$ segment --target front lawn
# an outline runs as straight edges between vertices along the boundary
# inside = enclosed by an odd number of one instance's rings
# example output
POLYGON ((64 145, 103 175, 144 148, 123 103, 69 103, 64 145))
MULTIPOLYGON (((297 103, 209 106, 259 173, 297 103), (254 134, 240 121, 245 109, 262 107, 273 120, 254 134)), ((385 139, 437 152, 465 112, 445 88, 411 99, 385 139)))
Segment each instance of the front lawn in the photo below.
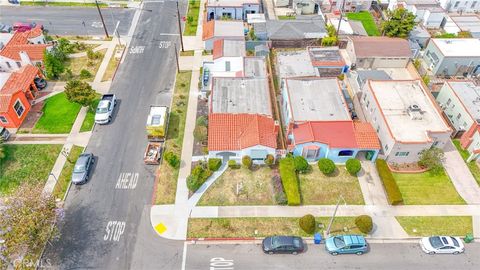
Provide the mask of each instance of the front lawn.
MULTIPOLYGON (((190 83, 192 74, 191 71, 183 71, 177 74, 174 93, 170 113, 169 121, 166 140, 166 151, 171 151, 177 155, 180 160, 181 154, 182 149, 186 117, 190 87, 190 83)), ((174 203, 179 169, 177 168, 172 168, 168 163, 163 161, 159 168, 158 184, 156 188, 155 201, 156 204, 169 204, 174 203)))
POLYGON ((350 20, 360 21, 362 24, 365 30, 369 36, 380 36, 380 32, 377 26, 371 13, 367 11, 360 11, 362 12, 347 13, 347 18, 350 20))
MULTIPOLYGON (((294 218, 278 217, 274 218, 268 217, 260 217, 256 218, 195 218, 189 219, 187 237, 192 238, 214 237, 221 238, 246 237, 261 237, 277 235, 313 236, 305 233, 299 226, 299 218, 294 218)), ((361 234, 354 224, 354 217, 336 217, 331 229, 331 234, 349 233, 350 234, 361 234), (348 232, 344 232, 344 227, 348 228, 348 232)), ((318 228, 317 232, 323 233, 326 229, 329 223, 330 217, 317 217, 316 221, 323 224, 323 228, 318 228)))
POLYGON ((23 182, 32 183, 45 183, 52 168, 62 148, 62 145, 20 145, 8 144, 3 146, 6 156, 0 163, 0 196, 2 196, 10 193, 23 182))
POLYGON ((317 164, 312 164, 310 172, 303 174, 299 174, 300 189, 302 197, 302 201, 304 205, 332 205, 336 203, 341 194, 348 204, 360 205, 364 204, 364 200, 357 177, 351 175, 346 171, 345 166, 337 166, 337 169, 333 176, 325 176, 318 168, 317 164))
POLYGON ((223 206, 232 205, 272 205, 276 204, 274 197, 272 182, 273 173, 271 168, 266 166, 257 168, 253 171, 246 168, 234 169, 227 169, 204 194, 198 204, 199 205, 223 206), (239 188, 238 195, 237 192, 237 187, 239 188))
POLYGON ((440 174, 434 175, 429 172, 419 173, 392 173, 403 197, 404 204, 409 205, 434 205, 438 204, 442 205, 457 204, 465 204, 465 202, 457 192, 450 179, 446 174, 444 170, 440 174))
POLYGON ((93 127, 94 123, 95 111, 96 107, 97 107, 100 100, 100 97, 94 101, 92 107, 93 108, 89 108, 82 124, 80 131, 81 132, 91 131, 93 127))
POLYGON ((91 82, 93 81, 103 59, 107 50, 106 48, 101 50, 97 51, 98 55, 98 59, 90 59, 86 56, 74 58, 67 58, 64 63, 65 67, 65 70, 70 69, 72 73, 72 78, 66 78, 66 72, 62 75, 64 80, 73 79, 80 79, 80 72, 84 69, 89 71, 91 75, 89 78, 84 78, 84 80, 91 82))
POLYGON ((32 131, 34 133, 41 133, 64 134, 69 133, 74 123, 78 113, 81 107, 79 104, 69 102, 66 97, 66 93, 61 93, 46 99, 43 109, 43 113, 41 117, 36 124, 32 131))
POLYGON ((198 23, 198 19, 200 7, 200 2, 202 1, 194 1, 190 0, 188 6, 188 10, 186 18, 187 18, 187 22, 185 24, 184 35, 189 36, 195 36, 197 31, 198 23))
POLYGON ((64 166, 60 175, 53 191, 53 195, 54 197, 62 200, 68 187, 70 182, 73 169, 75 163, 78 158, 83 151, 83 147, 76 146, 74 145, 71 150, 69 154, 69 159, 72 163, 66 161, 64 166))
POLYGON ((424 236, 441 235, 464 236, 469 233, 473 233, 472 221, 472 217, 468 216, 414 216, 410 217, 395 217, 407 233, 408 235, 413 236, 424 236))
POLYGON ((469 158, 470 154, 469 152, 461 147, 460 142, 458 139, 454 139, 456 140, 453 140, 453 143, 462 157, 466 163, 467 166, 475 179, 480 186, 480 168, 475 160, 473 160, 467 163, 466 160, 469 158))

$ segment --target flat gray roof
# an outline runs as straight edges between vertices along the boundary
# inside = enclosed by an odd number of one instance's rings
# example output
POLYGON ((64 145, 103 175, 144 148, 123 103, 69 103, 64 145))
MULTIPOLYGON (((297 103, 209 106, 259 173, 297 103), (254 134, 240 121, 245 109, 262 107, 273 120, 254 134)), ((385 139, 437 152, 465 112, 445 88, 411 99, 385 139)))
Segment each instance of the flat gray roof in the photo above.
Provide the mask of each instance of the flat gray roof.
POLYGON ((295 79, 287 79, 286 84, 294 121, 320 121, 343 120, 351 120, 351 118, 344 98, 340 88, 338 80, 335 78, 299 78, 295 79))
POLYGON ((266 63, 265 58, 263 57, 245 57, 244 60, 244 73, 245 77, 265 77, 267 76, 266 63))
POLYGON ((475 120, 480 119, 480 87, 476 86, 473 82, 461 82, 449 81, 448 83, 452 89, 457 95, 470 114, 474 117, 475 120))
POLYGON ((267 78, 235 78, 213 77, 213 90, 210 97, 211 101, 211 111, 214 113, 246 113, 259 114, 272 116, 267 78))
POLYGON ((476 16, 467 16, 463 15, 465 16, 452 16, 450 17, 461 30, 462 31, 467 31, 475 33, 476 32, 480 32, 480 19, 476 16))
POLYGON ((318 76, 316 69, 313 66, 309 55, 306 50, 300 50, 296 51, 278 51, 277 56, 278 69, 280 78, 302 77, 307 76, 318 76))
POLYGON ((246 55, 245 42, 246 41, 240 40, 224 40, 223 43, 223 56, 226 57, 244 56, 246 55))

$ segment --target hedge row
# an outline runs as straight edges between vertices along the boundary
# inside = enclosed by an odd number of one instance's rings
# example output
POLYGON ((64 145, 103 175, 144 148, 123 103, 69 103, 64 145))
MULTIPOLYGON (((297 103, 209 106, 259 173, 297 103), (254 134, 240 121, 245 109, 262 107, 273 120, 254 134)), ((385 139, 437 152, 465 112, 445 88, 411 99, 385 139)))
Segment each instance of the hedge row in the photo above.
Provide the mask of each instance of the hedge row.
POLYGON ((392 174, 385 160, 377 159, 376 164, 377 169, 381 180, 382 180, 383 185, 387 194, 387 198, 390 204, 392 205, 396 205, 403 204, 403 199, 402 195, 392 174))
POLYGON ((291 206, 296 205, 300 205, 301 201, 298 178, 296 173, 294 159, 291 157, 286 157, 288 158, 281 159, 279 165, 279 169, 280 175, 285 193, 287 197, 287 203, 291 206))

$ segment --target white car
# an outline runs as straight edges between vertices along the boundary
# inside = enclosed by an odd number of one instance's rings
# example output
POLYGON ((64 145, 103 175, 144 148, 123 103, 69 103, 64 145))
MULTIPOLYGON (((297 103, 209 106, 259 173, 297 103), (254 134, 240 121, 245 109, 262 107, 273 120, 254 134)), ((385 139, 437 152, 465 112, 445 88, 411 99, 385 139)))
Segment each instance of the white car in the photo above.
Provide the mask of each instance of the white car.
POLYGON ((437 253, 442 254, 458 254, 464 252, 464 247, 463 243, 459 237, 441 236, 432 236, 430 237, 425 237, 420 240, 420 244, 422 249, 425 253, 433 255, 437 253))

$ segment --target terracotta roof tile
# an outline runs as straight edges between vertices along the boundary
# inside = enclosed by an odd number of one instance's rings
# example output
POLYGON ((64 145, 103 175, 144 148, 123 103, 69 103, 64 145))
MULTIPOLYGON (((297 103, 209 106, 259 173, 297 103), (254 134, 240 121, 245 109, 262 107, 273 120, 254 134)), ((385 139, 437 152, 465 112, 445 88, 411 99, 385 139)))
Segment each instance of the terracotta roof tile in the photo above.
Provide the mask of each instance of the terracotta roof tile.
POLYGON ((31 60, 38 61, 43 59, 43 55, 46 48, 52 45, 44 44, 29 44, 27 39, 37 37, 43 34, 39 26, 36 26, 35 28, 29 31, 23 32, 15 32, 10 40, 0 52, 0 55, 14 60, 21 60, 19 53, 24 50, 27 53, 31 60))
POLYGON ((358 148, 365 149, 380 149, 381 147, 378 137, 376 132, 370 123, 358 122, 354 122, 355 136, 358 147, 358 148))
POLYGON ((234 151, 243 149, 257 145, 262 145, 267 147, 276 148, 277 144, 277 130, 275 126, 274 120, 270 117, 254 114, 233 114, 215 113, 209 115, 208 138, 208 147, 209 151, 234 151))
POLYGON ((213 46, 213 59, 216 59, 222 57, 224 53, 223 54, 224 48, 224 40, 222 39, 217 39, 219 40, 215 40, 213 46))
POLYGON ((350 38, 353 43, 356 57, 411 57, 412 55, 409 45, 408 41, 404 39, 400 38, 380 37, 362 37, 358 36, 350 38))
POLYGON ((12 96, 18 92, 27 90, 39 71, 37 67, 30 65, 26 65, 19 70, 15 72, 13 72, 0 90, 0 112, 6 112, 11 101, 12 96))
POLYGON ((202 40, 207 40, 213 37, 214 36, 214 32, 215 22, 214 20, 210 20, 210 21, 203 23, 202 40))

